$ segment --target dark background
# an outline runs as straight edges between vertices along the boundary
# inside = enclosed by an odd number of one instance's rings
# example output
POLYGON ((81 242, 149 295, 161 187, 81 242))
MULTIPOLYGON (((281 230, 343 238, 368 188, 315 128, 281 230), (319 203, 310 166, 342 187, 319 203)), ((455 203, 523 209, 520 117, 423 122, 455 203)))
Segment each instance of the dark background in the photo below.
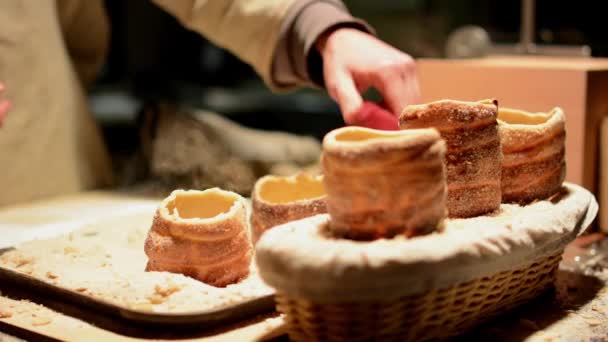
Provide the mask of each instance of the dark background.
MULTIPOLYGON (((196 33, 186 30, 172 17, 147 0, 105 0, 112 27, 111 49, 105 68, 91 94, 91 104, 102 125, 111 150, 128 149, 137 142, 133 134, 135 117, 144 102, 169 101, 183 105, 215 111, 247 126, 269 130, 279 130, 322 137, 327 131, 343 124, 337 106, 322 91, 307 89, 280 95, 270 93, 251 68, 224 50, 212 44, 196 33)), ((376 29, 379 37, 415 57, 443 57, 446 38, 457 28, 470 24, 482 26, 496 43, 515 43, 519 39, 520 1, 460 0, 351 0, 345 2, 355 16, 365 19, 376 29)), ((541 44, 590 45, 593 56, 608 56, 608 40, 604 26, 604 1, 563 1, 537 0, 536 41, 541 44)))

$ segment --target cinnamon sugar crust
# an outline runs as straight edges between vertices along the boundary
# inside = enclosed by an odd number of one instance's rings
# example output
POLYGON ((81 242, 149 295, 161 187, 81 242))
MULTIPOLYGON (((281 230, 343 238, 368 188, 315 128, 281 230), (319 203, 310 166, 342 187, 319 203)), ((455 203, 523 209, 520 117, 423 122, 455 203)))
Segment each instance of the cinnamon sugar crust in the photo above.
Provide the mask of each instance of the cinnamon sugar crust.
POLYGON ((225 286, 247 277, 252 256, 252 248, 246 222, 246 212, 244 199, 238 194, 214 188, 203 191, 185 190, 176 190, 162 202, 156 213, 143 249, 149 258, 146 271, 164 271, 183 274, 214 286, 225 286))
POLYGON ((260 178, 256 183, 252 193, 252 209, 250 220, 254 244, 265 231, 277 225, 327 212, 326 205, 326 195, 321 176, 313 176, 303 173, 288 177, 273 176, 271 175, 260 178))
POLYGON ((447 205, 450 217, 471 217, 492 212, 499 208, 501 201, 501 169, 502 155, 497 123, 498 107, 497 101, 486 100, 477 102, 469 102, 449 100, 443 100, 421 105, 414 105, 406 107, 400 116, 400 129, 413 129, 427 127, 433 127, 437 129, 447 144, 446 159, 448 192, 447 205))
POLYGON ((356 127, 346 127, 329 132, 324 139, 322 161, 327 199, 328 211, 331 217, 331 229, 336 235, 358 240, 370 240, 404 234, 409 237, 430 233, 438 227, 446 214, 445 205, 446 189, 444 160, 445 144, 435 129, 426 129, 388 132, 356 127))
POLYGON ((527 203, 535 200, 547 198, 557 192, 565 179, 566 168, 565 157, 565 116, 561 108, 557 107, 546 113, 531 113, 519 110, 503 108, 499 109, 498 120, 503 155, 502 166, 502 185, 503 201, 508 202, 527 203))

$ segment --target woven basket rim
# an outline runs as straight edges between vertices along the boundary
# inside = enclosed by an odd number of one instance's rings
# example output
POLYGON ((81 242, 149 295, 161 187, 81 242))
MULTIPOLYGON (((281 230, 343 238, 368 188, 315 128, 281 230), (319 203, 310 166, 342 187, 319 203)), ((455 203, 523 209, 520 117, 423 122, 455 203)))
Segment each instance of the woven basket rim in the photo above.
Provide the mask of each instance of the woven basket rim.
POLYGON ((510 269, 561 250, 588 227, 597 214, 597 203, 591 193, 578 185, 564 183, 564 189, 568 192, 553 203, 549 200, 536 202, 523 207, 515 205, 501 205, 503 212, 511 215, 506 219, 500 215, 465 219, 447 220, 445 233, 408 240, 401 238, 368 242, 360 242, 320 238, 319 230, 328 224, 328 214, 320 215, 276 227, 266 233, 257 246, 256 260, 263 280, 279 291, 296 298, 303 298, 321 302, 382 299, 410 295, 443 288, 510 269), (462 234, 462 229, 477 227, 475 234, 462 234))

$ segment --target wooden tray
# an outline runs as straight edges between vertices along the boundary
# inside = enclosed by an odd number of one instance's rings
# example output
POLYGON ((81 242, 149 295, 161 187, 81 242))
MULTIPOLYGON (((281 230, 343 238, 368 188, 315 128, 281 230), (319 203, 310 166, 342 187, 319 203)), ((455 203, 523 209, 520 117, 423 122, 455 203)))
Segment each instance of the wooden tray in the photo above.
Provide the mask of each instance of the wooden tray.
MULTIPOLYGON (((199 327, 214 327, 218 325, 230 323, 260 314, 272 312, 275 308, 274 295, 262 296, 233 305, 226 306, 219 309, 196 311, 188 313, 155 313, 131 309, 60 287, 52 285, 33 277, 0 267, 0 292, 11 297, 27 298, 56 309, 58 304, 50 304, 48 299, 52 298, 53 302, 59 301, 78 306, 93 313, 108 315, 138 324, 187 325, 195 325, 199 327)), ((62 307, 59 311, 64 311, 62 307)))
MULTIPOLYGON (((70 310, 86 312, 87 320, 98 318, 102 320, 110 317, 134 324, 152 326, 162 326, 173 325, 186 326, 190 325, 199 328, 213 327, 242 320, 249 317, 274 311, 274 294, 272 290, 253 292, 259 295, 250 295, 230 301, 227 305, 215 305, 211 307, 177 312, 154 312, 131 307, 76 291, 61 284, 53 284, 37 272, 36 276, 29 275, 25 272, 12 269, 6 261, 2 261, 1 256, 19 249, 15 247, 0 249, 0 291, 5 295, 16 298, 29 299, 60 311, 67 311, 62 304, 74 307, 70 310)), ((93 227, 105 227, 109 230, 122 231, 121 225, 127 227, 132 224, 138 225, 140 232, 149 227, 155 207, 150 205, 125 213, 104 217, 68 228, 62 227, 61 231, 64 237, 59 237, 43 240, 26 242, 23 249, 27 251, 28 243, 36 243, 28 248, 39 251, 45 247, 45 242, 49 240, 49 258, 51 254, 50 249, 57 249, 58 244, 50 245, 53 241, 58 241, 81 230, 93 227)), ((100 236, 104 232, 104 228, 99 228, 100 236)), ((118 234, 117 239, 127 238, 118 234)), ((108 244, 118 243, 109 239, 108 244)), ((213 293, 224 290, 215 288, 213 293)), ((46 264, 52 266, 52 259, 46 264)), ((59 266, 56 272, 62 274, 59 266)), ((46 252, 36 252, 38 256, 46 252)), ((185 281, 183 277, 177 281, 185 281)), ((90 274, 97 273, 94 269, 90 274)), ((192 278, 186 281, 193 282, 192 278)), ((47 258, 38 257, 42 260, 47 258)))

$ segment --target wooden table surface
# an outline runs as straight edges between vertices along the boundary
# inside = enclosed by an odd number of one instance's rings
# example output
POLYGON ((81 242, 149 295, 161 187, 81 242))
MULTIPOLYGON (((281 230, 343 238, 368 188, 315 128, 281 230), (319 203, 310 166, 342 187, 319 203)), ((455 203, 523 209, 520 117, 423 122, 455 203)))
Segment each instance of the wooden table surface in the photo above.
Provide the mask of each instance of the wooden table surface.
MULTIPOLYGON (((608 270, 597 270, 595 276, 586 276, 577 271, 561 269, 556 291, 543 296, 508 315, 495 319, 460 339, 465 340, 491 338, 495 341, 556 341, 589 340, 593 338, 608 338, 608 288, 605 282, 608 278, 608 270)), ((218 329, 204 331, 190 330, 186 331, 157 329, 153 331, 126 326, 122 323, 111 319, 100 320, 92 323, 77 313, 61 310, 61 313, 30 301, 19 300, 20 296, 5 292, 5 296, 0 296, 0 341, 8 340, 9 336, 23 337, 27 339, 37 339, 41 336, 27 335, 31 332, 60 340, 79 341, 129 341, 148 340, 221 341, 260 341, 285 336, 282 318, 277 315, 259 317, 218 329), (10 310, 11 316, 2 318, 2 312, 10 310)), ((24 205, 0 208, 0 248, 36 237, 47 237, 64 232, 69 223, 77 223, 127 211, 131 208, 158 202, 158 199, 133 196, 123 193, 98 191, 68 196, 24 205)), ((570 257, 577 253, 570 250, 570 257)))

